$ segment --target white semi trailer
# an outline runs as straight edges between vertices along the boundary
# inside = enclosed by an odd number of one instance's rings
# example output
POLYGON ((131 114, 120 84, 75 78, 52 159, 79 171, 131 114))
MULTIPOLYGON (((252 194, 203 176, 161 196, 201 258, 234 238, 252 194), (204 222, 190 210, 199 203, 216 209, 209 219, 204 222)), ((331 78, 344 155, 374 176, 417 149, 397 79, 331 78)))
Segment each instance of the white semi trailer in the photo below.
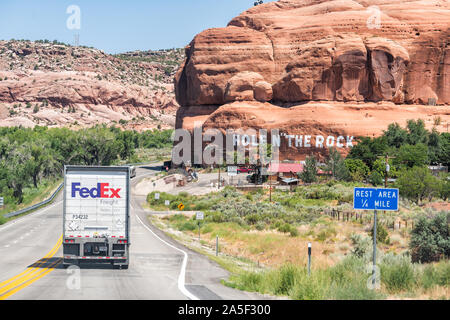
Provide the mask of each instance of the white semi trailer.
POLYGON ((65 166, 64 171, 64 185, 65 183, 63 214, 63 250, 64 266, 82 263, 108 263, 121 268, 128 268, 129 262, 130 232, 130 221, 129 217, 130 207, 130 192, 129 188, 130 172, 129 167, 99 167, 65 166))

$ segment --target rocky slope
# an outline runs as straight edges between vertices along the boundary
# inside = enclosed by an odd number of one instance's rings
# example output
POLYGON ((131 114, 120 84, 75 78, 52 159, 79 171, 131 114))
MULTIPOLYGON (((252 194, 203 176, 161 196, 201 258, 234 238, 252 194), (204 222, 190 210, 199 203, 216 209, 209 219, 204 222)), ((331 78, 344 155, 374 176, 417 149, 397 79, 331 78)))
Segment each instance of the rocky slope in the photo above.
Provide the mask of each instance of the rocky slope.
POLYGON ((178 106, 175 99, 172 77, 185 54, 180 50, 154 51, 142 52, 137 51, 114 56, 106 54, 99 50, 85 47, 74 47, 58 43, 19 41, 0 41, 0 125, 16 125, 33 126, 37 124, 52 126, 90 126, 97 123, 108 123, 115 122, 126 128, 144 129, 158 127, 173 127, 178 106))
MULTIPOLYGON (((274 122, 287 132, 300 132, 315 131, 325 136, 329 133, 331 123, 335 123, 332 130, 339 135, 381 134, 390 122, 398 121, 403 125, 408 118, 423 118, 431 127, 434 117, 440 117, 442 125, 437 130, 443 130, 449 120, 450 88, 450 2, 443 0, 419 1, 397 0, 281 0, 254 7, 233 19, 226 28, 209 29, 197 35, 186 49, 186 59, 175 79, 176 96, 181 107, 178 112, 176 127, 190 127, 193 119, 202 119, 208 127, 212 123, 223 129, 229 126, 249 127, 252 123, 247 117, 249 101, 258 120, 258 126, 271 127, 274 122), (428 103, 437 107, 419 107, 428 103), (317 113, 311 117, 312 109, 317 113)), ((304 159, 305 153, 288 154, 287 158, 304 159)))

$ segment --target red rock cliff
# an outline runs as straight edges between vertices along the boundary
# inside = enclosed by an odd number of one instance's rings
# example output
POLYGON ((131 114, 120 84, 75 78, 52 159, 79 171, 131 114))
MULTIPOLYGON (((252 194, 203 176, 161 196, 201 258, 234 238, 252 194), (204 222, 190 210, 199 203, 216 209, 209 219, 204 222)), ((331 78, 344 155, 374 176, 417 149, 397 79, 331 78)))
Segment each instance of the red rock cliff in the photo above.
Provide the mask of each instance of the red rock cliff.
MULTIPOLYGON (((253 113, 258 127, 271 128, 275 124, 289 132, 303 134, 309 129, 324 134, 332 129, 337 133, 355 135, 380 135, 394 120, 403 124, 408 119, 423 118, 430 127, 434 117, 441 117, 443 125, 449 120, 450 88, 450 27, 450 2, 441 0, 431 1, 383 0, 282 0, 254 7, 235 18, 225 28, 209 29, 197 35, 186 49, 186 59, 175 78, 176 97, 181 107, 178 111, 176 127, 192 128, 193 121, 203 121, 205 127, 234 128, 251 127, 257 125, 248 119, 247 112, 253 113), (418 107, 429 104, 437 103, 438 107, 418 107), (415 104, 407 108, 404 104, 415 104)), ((290 153, 289 158, 304 158, 305 154, 296 156, 290 153)))

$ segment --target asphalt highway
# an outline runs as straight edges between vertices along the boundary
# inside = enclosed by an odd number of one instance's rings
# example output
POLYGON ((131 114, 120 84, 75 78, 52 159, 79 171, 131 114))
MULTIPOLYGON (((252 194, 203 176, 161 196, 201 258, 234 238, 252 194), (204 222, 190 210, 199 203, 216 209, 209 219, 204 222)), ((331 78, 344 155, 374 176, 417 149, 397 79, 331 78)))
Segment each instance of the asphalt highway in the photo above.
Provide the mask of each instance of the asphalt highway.
POLYGON ((157 164, 137 168, 137 176, 131 180, 131 210, 130 265, 128 269, 115 269, 108 265, 89 265, 65 269, 62 265, 62 191, 57 197, 52 205, 0 226, 0 299, 55 300, 127 299, 142 300, 180 300, 184 299, 215 300, 223 299, 238 300, 261 299, 260 295, 235 290, 221 285, 220 280, 227 277, 228 273, 206 257, 190 250, 178 243, 150 224, 147 218, 147 213, 141 207, 146 198, 133 195, 134 188, 140 179, 156 174, 160 168, 157 164))

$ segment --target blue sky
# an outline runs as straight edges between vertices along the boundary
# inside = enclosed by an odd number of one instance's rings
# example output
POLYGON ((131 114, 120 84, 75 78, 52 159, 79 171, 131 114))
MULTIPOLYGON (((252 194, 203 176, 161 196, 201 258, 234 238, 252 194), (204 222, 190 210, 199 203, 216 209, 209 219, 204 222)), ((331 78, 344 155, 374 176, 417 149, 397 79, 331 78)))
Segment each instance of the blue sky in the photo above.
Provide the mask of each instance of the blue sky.
POLYGON ((108 53, 116 53, 134 50, 141 50, 183 47, 189 43, 195 35, 205 29, 215 27, 224 27, 234 17, 253 6, 254 0, 124 0, 69 0, 0 0, 0 39, 4 40, 15 39, 24 39, 35 40, 42 39, 55 40, 73 44, 75 34, 79 34, 79 44, 98 48, 108 53), (65 12, 70 5, 76 5, 80 8, 81 14, 80 18, 81 24, 79 30, 71 30, 67 28, 66 22, 71 14, 65 12))

